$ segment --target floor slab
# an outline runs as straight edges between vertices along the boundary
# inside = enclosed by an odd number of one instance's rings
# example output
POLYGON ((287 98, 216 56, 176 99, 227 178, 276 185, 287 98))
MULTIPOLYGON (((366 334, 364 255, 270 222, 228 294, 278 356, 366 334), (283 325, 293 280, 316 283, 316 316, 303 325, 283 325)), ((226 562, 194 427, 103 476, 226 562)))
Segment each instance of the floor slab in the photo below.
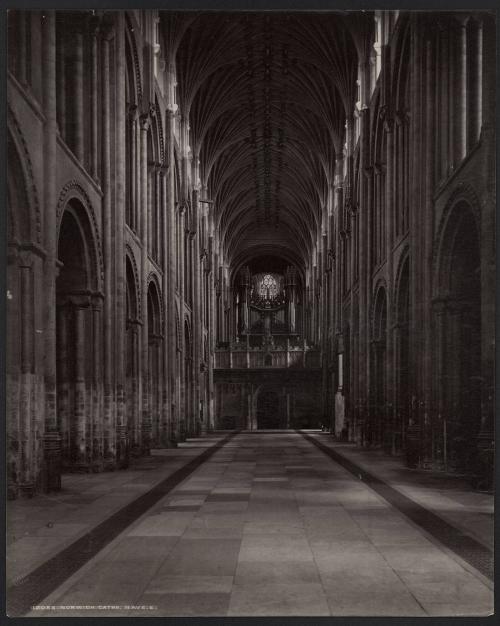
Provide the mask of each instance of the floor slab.
MULTIPOLYGON (((491 611, 493 597, 492 586, 453 556, 375 492, 295 432, 277 433, 239 434, 141 516, 46 599, 57 605, 114 604, 124 607, 121 611, 110 610, 109 615, 178 617, 363 616, 408 617, 454 615, 488 615, 491 611)), ((91 477, 80 477, 68 499, 78 504, 64 504, 64 515, 50 526, 49 506, 36 506, 36 517, 30 518, 28 506, 17 507, 13 518, 30 531, 28 536, 13 540, 18 546, 18 556, 29 560, 49 552, 61 535, 72 536, 122 503, 128 488, 138 496, 152 482, 138 471, 124 480, 117 480, 119 473, 112 476, 113 489, 107 494, 105 476, 93 483, 91 477), (80 502, 78 484, 84 493, 80 502)), ((469 523, 487 504, 454 491, 455 506, 476 508, 468 517, 469 523)), ((198 447, 192 439, 176 458, 188 462, 198 447)), ((50 616, 91 616, 95 614, 76 609, 72 612, 50 611, 50 616)), ((440 494, 429 494, 428 489, 419 495, 434 507, 440 494)), ((448 498, 446 507, 451 508, 454 500, 448 498)))

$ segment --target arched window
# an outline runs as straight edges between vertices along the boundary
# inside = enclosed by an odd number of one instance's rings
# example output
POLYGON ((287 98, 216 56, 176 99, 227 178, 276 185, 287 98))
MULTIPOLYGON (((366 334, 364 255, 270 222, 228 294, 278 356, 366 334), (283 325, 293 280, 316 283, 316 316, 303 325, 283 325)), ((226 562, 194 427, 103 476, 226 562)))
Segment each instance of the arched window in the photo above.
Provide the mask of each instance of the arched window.
POLYGON ((270 274, 265 274, 260 282, 259 289, 259 295, 264 298, 269 299, 273 299, 277 296, 278 292, 278 284, 275 277, 270 274))

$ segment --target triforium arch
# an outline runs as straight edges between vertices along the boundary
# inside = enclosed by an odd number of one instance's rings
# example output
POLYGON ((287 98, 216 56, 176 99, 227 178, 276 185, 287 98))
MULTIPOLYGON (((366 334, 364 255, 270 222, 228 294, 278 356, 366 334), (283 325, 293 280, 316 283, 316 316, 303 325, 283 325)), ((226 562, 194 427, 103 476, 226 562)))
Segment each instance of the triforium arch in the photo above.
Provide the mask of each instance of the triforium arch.
POLYGON ((62 209, 59 223, 57 249, 58 269, 56 284, 56 304, 57 402, 58 425, 62 440, 62 457, 64 466, 69 470, 83 471, 101 467, 106 450, 112 447, 110 425, 102 422, 101 417, 103 392, 102 387, 101 367, 103 330, 101 317, 102 299, 100 287, 98 243, 95 238, 90 216, 80 197, 70 194, 62 209))
POLYGON ((477 441, 481 428, 481 385, 483 374, 481 364, 482 339, 481 332, 481 268, 480 227, 477 220, 477 207, 473 203, 474 196, 455 196, 448 206, 442 225, 439 243, 439 252, 435 260, 435 282, 434 318, 437 376, 436 399, 438 411, 435 439, 442 450, 443 459, 453 468, 463 471, 471 470, 475 462, 477 441))
POLYGON ((7 208, 8 212, 7 227, 8 241, 21 241, 41 244, 41 220, 38 193, 34 179, 33 166, 25 139, 13 112, 9 110, 7 122, 7 161, 8 165, 7 172, 7 208))

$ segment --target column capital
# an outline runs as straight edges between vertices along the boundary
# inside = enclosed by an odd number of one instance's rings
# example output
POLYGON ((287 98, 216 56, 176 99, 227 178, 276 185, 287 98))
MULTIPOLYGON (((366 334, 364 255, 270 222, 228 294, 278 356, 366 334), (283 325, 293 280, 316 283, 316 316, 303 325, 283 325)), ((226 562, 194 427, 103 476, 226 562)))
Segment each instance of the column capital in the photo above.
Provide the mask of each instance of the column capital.
POLYGON ((109 16, 103 16, 100 22, 99 28, 99 32, 101 37, 104 42, 109 42, 115 35, 115 27, 113 19, 109 16))
POLYGON ((130 104, 127 109, 127 113, 130 121, 135 121, 139 119, 139 115, 138 106, 135 104, 130 104))
POLYGON ((457 12, 451 14, 451 19, 452 23, 456 28, 461 29, 465 29, 472 15, 465 13, 457 12))
POLYGON ((386 133, 389 133, 393 131, 394 118, 390 109, 387 105, 380 106, 379 115, 379 119, 383 122, 383 127, 386 133))
POLYGON ((447 312, 450 300, 449 296, 440 296, 432 299, 432 308, 436 314, 443 314, 447 312))
POLYGON ((397 110, 395 113, 394 120, 397 126, 401 126, 408 125, 410 120, 410 118, 407 110, 397 110))
POLYGON ((151 119, 155 117, 156 117, 157 112, 155 104, 150 102, 148 106, 148 110, 149 116, 151 119))
POLYGON ((126 321, 126 328, 128 329, 130 328, 134 334, 138 332, 140 327, 143 325, 141 321, 137 318, 128 318, 126 321))
POLYGON ((358 207, 357 203, 353 201, 352 197, 348 197, 346 200, 345 205, 345 209, 350 212, 351 216, 355 216, 356 215, 358 211, 358 207))
POLYGON ((389 116, 386 116, 383 121, 383 127, 386 134, 390 134, 393 132, 394 126, 394 118, 389 116))
POLYGON ((149 129, 151 121, 148 113, 146 113, 139 116, 139 119, 141 131, 147 132, 149 129))
POLYGON ((27 269, 31 269, 33 265, 33 257, 30 251, 23 250, 19 250, 17 258, 18 267, 27 269))
POLYGON ((89 35, 94 38, 98 37, 101 31, 101 27, 102 19, 99 15, 93 14, 88 17, 86 21, 87 30, 89 35))
POLYGON ((97 292, 93 294, 90 297, 92 309, 97 311, 101 311, 103 306, 104 298, 104 294, 101 292, 97 292))
POLYGON ((75 291, 75 292, 63 294, 60 300, 60 306, 71 306, 75 308, 80 309, 89 308, 92 303, 92 293, 85 291, 75 291))

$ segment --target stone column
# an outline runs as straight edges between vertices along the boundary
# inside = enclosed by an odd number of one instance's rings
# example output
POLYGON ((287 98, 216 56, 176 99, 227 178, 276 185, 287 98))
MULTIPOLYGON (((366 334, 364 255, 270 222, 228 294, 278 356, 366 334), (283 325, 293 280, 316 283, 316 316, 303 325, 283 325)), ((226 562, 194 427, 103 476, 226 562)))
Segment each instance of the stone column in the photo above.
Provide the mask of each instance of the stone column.
POLYGON ((20 466, 19 487, 22 493, 29 496, 33 495, 35 488, 35 479, 34 470, 36 461, 33 452, 34 425, 32 420, 34 408, 32 395, 34 360, 33 296, 32 275, 32 262, 30 258, 21 258, 19 269, 20 273, 20 306, 21 344, 21 372, 19 405, 20 411, 20 430, 19 434, 20 454, 20 466))
POLYGON ((476 66, 475 70, 476 74, 476 94, 473 95, 477 98, 476 105, 476 115, 474 133, 474 141, 480 140, 483 118, 482 119, 483 99, 482 87, 483 83, 483 65, 484 61, 483 54, 483 23, 481 19, 477 22, 476 41, 476 48, 475 52, 476 60, 476 66))
MULTIPOLYGON (((193 249, 193 260, 191 267, 193 282, 193 359, 192 369, 193 381, 192 402, 193 412, 194 432, 197 437, 201 433, 202 425, 200 418, 200 400, 201 396, 200 381, 200 367, 202 359, 203 349, 202 345, 203 341, 202 334, 202 307, 200 277, 201 270, 200 263, 200 242, 199 221, 198 214, 199 210, 198 197, 198 190, 194 189, 192 195, 192 209, 193 213, 191 223, 191 233, 193 249)), ((196 167, 194 177, 197 177, 196 167)))
POLYGON ((60 70, 56 73, 57 85, 57 118, 60 134, 63 139, 66 139, 66 65, 67 61, 66 54, 66 30, 64 26, 64 22, 62 17, 59 17, 60 21, 59 27, 57 30, 57 44, 56 48, 57 52, 57 64, 60 70))
POLYGON ((425 118, 424 177, 425 194, 423 198, 423 228, 421 228, 421 271, 423 303, 422 307, 423 339, 421 360, 422 366, 422 383, 424 464, 430 464, 434 459, 434 450, 433 433, 435 429, 433 423, 436 413, 432 400, 432 380, 435 375, 433 370, 435 366, 432 356, 432 280, 434 221, 435 159, 435 112, 437 100, 435 92, 435 53, 433 41, 428 38, 425 43, 426 72, 425 81, 425 118))
POLYGON ((422 320, 422 300, 421 279, 423 272, 421 257, 421 234, 424 226, 423 219, 422 188, 424 183, 422 174, 423 170, 422 164, 425 157, 423 149, 424 131, 424 118, 425 110, 422 99, 423 82, 422 69, 424 64, 422 46, 422 16, 414 13, 411 17, 411 38, 410 63, 412 68, 410 88, 411 105, 410 146, 411 151, 410 156, 409 223, 410 265, 410 324, 409 328, 410 340, 410 368, 409 379, 412 381, 410 391, 412 397, 413 417, 421 432, 423 425, 422 370, 423 336, 426 331, 423 327, 422 320))
POLYGON ((75 438, 73 442, 74 450, 74 465, 77 470, 86 472, 89 468, 87 450, 86 427, 86 413, 87 409, 86 402, 85 365, 85 344, 86 340, 85 331, 85 315, 86 311, 85 304, 76 303, 74 310, 75 361, 74 398, 74 419, 76 423, 75 438))
POLYGON ((98 43, 98 19, 91 19, 89 23, 89 29, 91 50, 90 69, 91 99, 91 114, 90 118, 91 122, 90 135, 90 172, 94 180, 98 180, 98 99, 99 95, 98 82, 98 64, 99 60, 98 43))
POLYGON ((119 468, 129 467, 129 446, 125 406, 125 356, 124 352, 126 337, 126 278, 124 234, 125 230, 126 194, 126 163, 125 136, 127 131, 126 127, 125 76, 126 72, 125 59, 125 22, 123 12, 118 12, 116 17, 115 58, 114 82, 116 87, 115 122, 115 193, 114 222, 114 254, 115 272, 114 276, 115 364, 116 405, 117 415, 117 452, 119 468))
MULTIPOLYGON (((155 261, 162 267, 161 255, 162 249, 161 245, 162 241, 161 199, 162 195, 162 182, 161 165, 159 162, 155 169, 155 213, 154 211, 155 219, 155 234, 154 232, 156 249, 155 252, 155 261)), ((159 123, 161 123, 160 119, 159 123)))
MULTIPOLYGON (((482 23, 481 34, 483 49, 481 69, 482 85, 481 167, 483 184, 481 203, 481 230, 480 234, 481 250, 481 371, 483 379, 481 387, 481 426, 477 444, 480 451, 494 449, 495 415, 495 295, 496 291, 495 232, 496 200, 496 180, 495 173, 496 161, 495 108, 492 104, 495 100, 495 64, 491 62, 495 47, 495 22, 492 16, 487 16, 482 23)), ((487 463, 483 461, 483 485, 492 480, 492 467, 488 468, 487 463)), ((481 457, 486 457, 486 453, 482 452, 481 457)))
POLYGON ((101 64, 102 70, 102 116, 101 139, 102 161, 102 190, 103 194, 102 209, 103 252, 104 262, 104 301, 103 320, 104 342, 103 348, 104 364, 104 409, 103 413, 104 431, 104 469, 114 469, 116 462, 116 429, 114 379, 114 362, 113 337, 114 325, 112 264, 113 260, 113 232, 114 228, 112 210, 111 163, 111 148, 110 73, 110 39, 113 33, 112 25, 108 22, 104 22, 102 28, 101 64))
POLYGON ((44 448, 45 464, 43 482, 43 491, 59 490, 61 486, 60 468, 60 435, 58 431, 56 404, 56 288, 57 235, 56 196, 56 139, 57 133, 56 110, 56 66, 55 15, 54 11, 46 11, 42 19, 43 71, 43 107, 45 115, 43 161, 44 187, 44 241, 47 254, 44 267, 44 326, 45 346, 44 372, 45 384, 45 421, 44 448))
POLYGON ((179 287, 179 296, 180 310, 179 314, 180 334, 180 349, 181 353, 180 360, 180 369, 177 370, 177 375, 179 379, 180 391, 179 403, 180 402, 178 417, 179 415, 179 436, 181 441, 184 441, 186 437, 187 417, 186 412, 187 400, 186 370, 185 365, 186 351, 184 325, 185 321, 185 306, 184 273, 186 269, 184 265, 186 240, 185 223, 185 208, 182 206, 179 213, 178 226, 178 238, 179 244, 177 252, 178 260, 180 264, 179 287))
POLYGON ((208 371, 209 381, 208 380, 209 388, 209 429, 215 428, 215 402, 214 363, 214 354, 216 338, 216 297, 214 279, 214 267, 213 240, 210 236, 209 253, 210 257, 210 268, 208 286, 208 290, 209 306, 208 310, 209 314, 208 326, 208 355, 209 367, 208 371))
POLYGON ((171 412, 171 398, 172 398, 170 361, 171 357, 171 343, 174 339, 171 334, 170 286, 169 247, 169 211, 168 168, 164 164, 160 170, 160 203, 158 209, 161 216, 161 223, 163 247, 159 249, 159 254, 163 268, 162 293, 163 297, 163 326, 162 331, 164 339, 162 349, 163 387, 161 418, 162 427, 161 434, 161 445, 168 448, 172 445, 170 429, 172 417, 171 412))
POLYGON ((170 417, 169 438, 175 447, 179 437, 177 417, 179 409, 176 400, 176 367, 177 353, 176 306, 175 286, 176 282, 176 232, 175 215, 176 211, 175 202, 175 174, 174 170, 175 116, 173 109, 173 103, 169 103, 172 108, 167 109, 166 116, 168 161, 169 167, 167 174, 167 194, 165 210, 166 236, 164 271, 168 278, 167 305, 165 309, 166 313, 168 328, 166 335, 167 367, 168 394, 170 403, 169 412, 170 417))
POLYGON ((467 75, 468 71, 467 44, 467 26, 468 18, 460 16, 458 19, 458 38, 457 61, 457 73, 455 85, 456 91, 454 105, 458 106, 458 110, 456 130, 456 158, 455 163, 457 167, 467 154, 467 121, 468 99, 473 95, 469 93, 467 75))
POLYGON ((441 460, 435 452, 436 461, 442 460, 445 471, 447 467, 447 410, 448 412, 446 393, 447 384, 446 379, 446 361, 449 356, 447 348, 447 318, 448 314, 447 305, 447 300, 443 298, 433 300, 434 312, 434 325, 435 331, 433 335, 434 346, 434 390, 433 399, 437 413, 435 423, 436 431, 434 434, 434 442, 435 448, 442 448, 441 454, 441 460))
POLYGON ((141 224, 140 215, 142 215, 141 210, 141 155, 141 125, 140 120, 139 111, 137 108, 133 115, 133 124, 134 158, 133 165, 135 172, 133 179, 135 183, 133 191, 133 208, 132 212, 133 224, 133 228, 137 235, 141 238, 141 224))
POLYGON ((361 429, 364 430, 368 400, 367 396, 368 380, 368 363, 369 311, 368 304, 369 300, 370 270, 369 244, 371 217, 371 180, 368 167, 368 153, 370 137, 369 132, 369 108, 362 108, 360 115, 360 158, 359 165, 361 174, 360 185, 359 232, 359 322, 359 339, 358 343, 359 363, 358 375, 359 387, 359 402, 358 417, 361 429))
POLYGON ((92 462, 92 467, 93 471, 100 471, 103 466, 103 431, 102 412, 103 408, 102 379, 102 296, 94 296, 92 303, 93 350, 93 376, 94 398, 93 423, 92 462))
POLYGON ((395 239, 394 216, 395 211, 394 166, 394 121, 387 113, 384 122, 384 128, 386 135, 386 150, 385 209, 386 217, 385 224, 386 228, 385 241, 387 264, 387 284, 388 288, 387 317, 387 329, 386 333, 387 339, 385 358, 386 392, 386 419, 391 432, 391 453, 396 454, 396 443, 395 439, 396 423, 395 409, 396 403, 396 386, 394 378, 397 365, 395 359, 394 338, 394 328, 395 320, 393 319, 394 303, 397 297, 394 276, 393 247, 395 239))
POLYGON ((148 232, 148 174, 147 151, 147 142, 150 120, 148 115, 144 114, 140 118, 140 202, 139 206, 141 222, 140 226, 141 242, 141 283, 143 310, 142 343, 141 352, 142 358, 142 446, 144 454, 149 455, 151 442, 151 418, 148 393, 150 386, 149 339, 148 316, 147 312, 148 300, 148 263, 147 254, 149 242, 147 238, 148 232))
POLYGON ((69 402, 70 398, 68 374, 68 305, 57 306, 57 337, 58 349, 57 358, 59 363, 57 384, 58 392, 57 412, 59 429, 62 434, 62 455, 65 463, 68 461, 70 444, 69 437, 69 416, 71 408, 69 402))
POLYGON ((30 19, 31 11, 19 11, 19 16, 18 23, 19 27, 18 32, 19 40, 17 48, 19 55, 18 66, 17 66, 19 81, 24 85, 26 85, 27 49, 26 19, 30 19))
POLYGON ((84 82, 83 78, 84 74, 83 65, 83 34, 81 24, 76 24, 76 28, 73 34, 74 43, 73 90, 72 98, 74 105, 74 152, 76 157, 83 166, 84 162, 84 82))
MULTIPOLYGON (((336 300, 336 310, 335 315, 336 323, 335 332, 339 335, 342 331, 342 273, 342 244, 340 235, 343 206, 343 196, 342 167, 343 159, 337 159, 336 168, 340 170, 338 176, 336 183, 336 204, 337 228, 337 235, 335 245, 335 257, 341 261, 336 264, 336 291, 337 295, 336 300)), ((305 314, 305 308, 303 304, 303 309, 305 314)))

